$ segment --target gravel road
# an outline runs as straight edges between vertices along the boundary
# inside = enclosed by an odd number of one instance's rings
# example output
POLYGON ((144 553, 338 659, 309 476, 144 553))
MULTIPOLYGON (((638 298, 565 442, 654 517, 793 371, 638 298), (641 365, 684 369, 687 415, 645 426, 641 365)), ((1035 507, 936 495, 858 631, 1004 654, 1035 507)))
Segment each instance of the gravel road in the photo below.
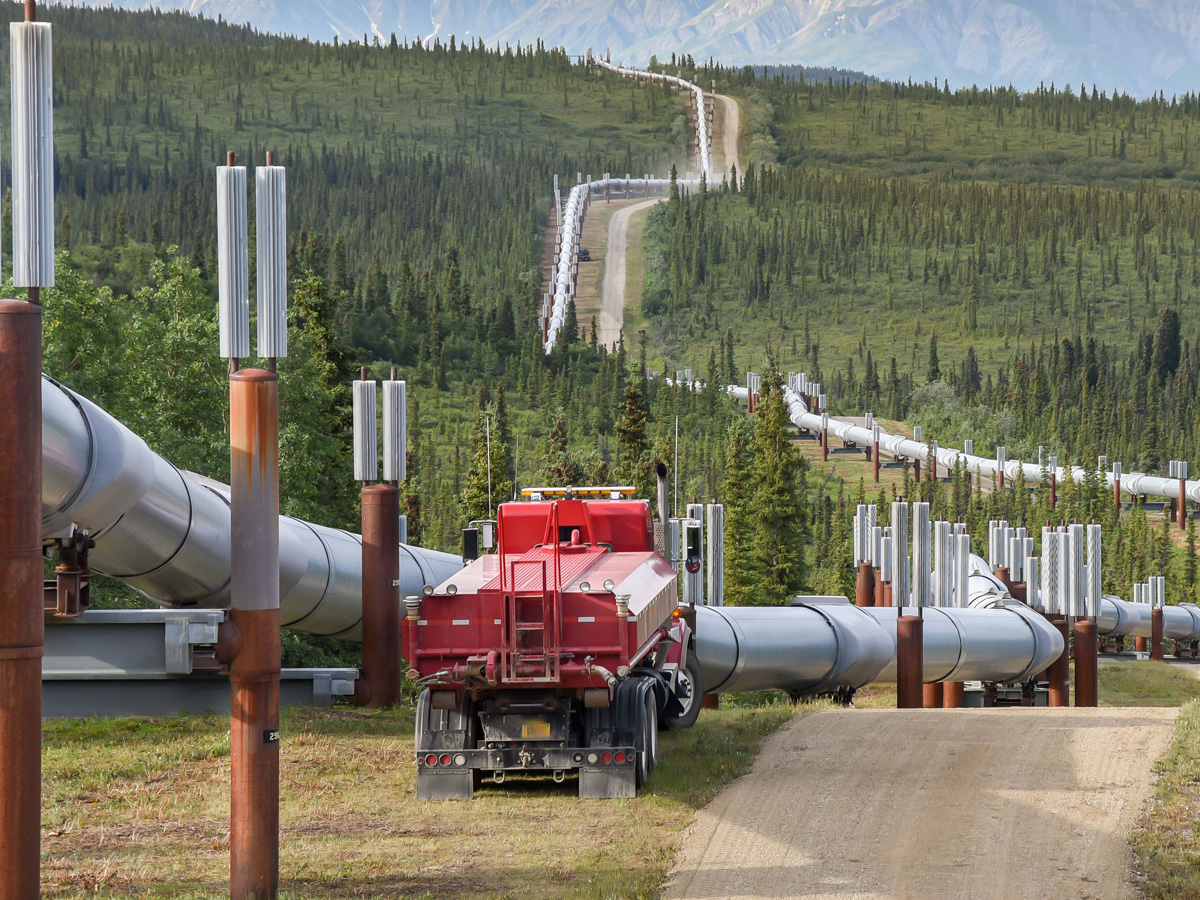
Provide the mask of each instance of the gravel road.
POLYGON ((687 833, 664 895, 668 898, 825 898, 841 900, 1038 899, 1135 900, 1127 840, 1150 790, 1154 762, 1166 749, 1178 709, 1117 709, 930 711, 829 711, 798 718, 770 739, 749 774, 726 788, 698 817, 687 833))
POLYGON ((717 99, 723 105, 723 117, 721 141, 723 162, 722 169, 723 176, 727 178, 731 165, 736 163, 740 182, 740 177, 744 171, 739 157, 738 148, 740 132, 740 113, 738 104, 733 98, 723 95, 717 95, 717 99))
POLYGON ((627 233, 629 223, 632 216, 660 202, 661 198, 648 200, 621 209, 611 216, 608 229, 601 307, 598 322, 598 339, 600 344, 609 347, 615 347, 620 337, 625 309, 627 233))

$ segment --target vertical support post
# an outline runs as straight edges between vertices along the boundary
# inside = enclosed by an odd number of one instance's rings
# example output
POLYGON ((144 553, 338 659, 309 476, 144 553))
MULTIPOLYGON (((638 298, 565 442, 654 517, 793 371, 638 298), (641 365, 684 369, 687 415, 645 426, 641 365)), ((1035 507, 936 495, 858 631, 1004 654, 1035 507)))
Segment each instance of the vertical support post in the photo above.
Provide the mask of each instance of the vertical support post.
POLYGON ((1163 642, 1164 614, 1163 609, 1165 602, 1165 576, 1155 576, 1150 579, 1152 603, 1152 618, 1151 659, 1160 661, 1164 659, 1163 642))
POLYGON ((945 699, 944 684, 941 682, 928 683, 923 685, 923 707, 927 709, 939 709, 944 708, 945 699))
POLYGON ((25 0, 24 21, 10 23, 11 59, 13 285, 28 288, 28 302, 0 299, 0 408, 5 414, 5 427, 0 430, 0 567, 0 898, 36 898, 40 895, 42 658, 44 649, 42 530, 41 514, 42 466, 42 415, 41 396, 42 332, 40 288, 55 285, 54 238, 52 55, 51 25, 37 22, 36 2, 25 0))
POLYGON ((1186 532, 1188 515, 1187 504, 1186 482, 1188 474, 1188 466, 1187 461, 1178 461, 1179 479, 1179 491, 1178 522, 1180 530, 1186 532))
POLYGON ((724 504, 708 504, 706 511, 706 539, 707 543, 706 562, 707 568, 706 591, 706 603, 710 606, 724 606, 724 504))
POLYGON ((996 486, 998 491, 1003 492, 1005 488, 1005 482, 1004 467, 1006 463, 1006 448, 1002 446, 996 448, 996 459, 997 469, 996 486))
POLYGON ((230 664, 231 704, 231 784, 230 879, 232 900, 264 900, 278 896, 279 774, 279 694, 281 657, 279 597, 278 390, 277 373, 253 368, 230 373, 231 490, 231 623, 240 637, 240 647, 230 664))
POLYGON ((393 484, 363 485, 361 494, 362 510, 362 593, 363 671, 355 686, 354 702, 377 708, 392 707, 399 701, 401 678, 400 664, 399 515, 399 489, 393 484))
POLYGON ((1164 614, 1162 608, 1154 607, 1151 614, 1152 631, 1150 655, 1150 659, 1160 661, 1164 659, 1163 641, 1164 619, 1164 614))
POLYGON ((897 620, 897 707, 901 709, 919 709, 924 706, 923 683, 923 620, 917 616, 900 616, 897 620))
POLYGON ((1098 707, 1098 652, 1096 624, 1088 619, 1079 619, 1074 626, 1075 648, 1075 694, 1077 707, 1098 707))
POLYGON ((1121 497, 1120 499, 1121 486, 1122 464, 1118 462, 1113 464, 1113 494, 1114 510, 1119 513, 1121 509, 1121 497))
POLYGON ((958 709, 963 707, 964 701, 964 686, 963 682, 946 682, 943 686, 943 708, 948 709, 958 709))
POLYGON ((40 890, 40 858, 42 661, 44 638, 41 538, 41 379, 42 345, 41 310, 38 303, 0 299, 0 409, 5 410, 6 427, 0 430, 0 512, 6 525, 0 530, 0 897, 37 898, 40 890))
POLYGON ((873 435, 873 451, 872 455, 873 463, 873 475, 874 483, 878 484, 880 480, 881 461, 879 451, 881 428, 876 424, 872 429, 873 435))
POLYGON ((829 444, 828 435, 829 429, 828 425, 829 421, 828 414, 822 414, 821 445, 822 461, 827 463, 829 455, 829 444))
POLYGON ((1069 707, 1070 703, 1069 683, 1070 669, 1070 642, 1066 618, 1055 616, 1050 619, 1051 623, 1059 632, 1063 640, 1064 649, 1061 655, 1051 663, 1048 671, 1049 675, 1049 693, 1048 702, 1050 707, 1069 707))
POLYGON ((874 569, 870 562, 861 562, 858 568, 856 587, 856 605, 860 607, 869 607, 875 605, 875 584, 874 569))

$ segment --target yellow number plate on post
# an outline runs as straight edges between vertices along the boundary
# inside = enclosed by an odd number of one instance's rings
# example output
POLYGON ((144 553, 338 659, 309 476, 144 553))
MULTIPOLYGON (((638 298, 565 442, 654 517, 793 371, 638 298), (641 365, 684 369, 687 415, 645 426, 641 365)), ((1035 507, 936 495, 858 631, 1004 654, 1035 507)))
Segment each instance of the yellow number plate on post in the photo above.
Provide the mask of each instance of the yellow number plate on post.
POLYGON ((551 727, 549 723, 545 722, 531 722, 522 724, 522 738, 529 739, 548 739, 551 735, 551 727))

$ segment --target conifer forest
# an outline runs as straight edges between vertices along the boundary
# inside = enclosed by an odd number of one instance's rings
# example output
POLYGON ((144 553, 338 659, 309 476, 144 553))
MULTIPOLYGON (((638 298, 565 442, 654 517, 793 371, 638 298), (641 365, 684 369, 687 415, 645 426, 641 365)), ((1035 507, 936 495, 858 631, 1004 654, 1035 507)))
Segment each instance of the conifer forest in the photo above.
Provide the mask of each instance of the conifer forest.
MULTIPOLYGON (((1053 513, 1045 490, 995 492, 959 471, 937 485, 902 474, 881 489, 858 469, 822 467, 792 439, 780 374, 799 370, 825 385, 833 414, 873 413, 953 447, 973 438, 977 454, 1005 444, 1010 460, 1054 453, 1063 465, 1122 460, 1127 470, 1160 473, 1175 458, 1200 471, 1200 95, 1134 99, 1096 85, 1048 85, 1029 93, 727 69, 679 56, 658 65, 739 101, 744 168, 722 183, 672 195, 648 214, 644 244, 645 292, 628 300, 623 344, 600 347, 593 324, 571 315, 565 339, 546 357, 538 330, 554 175, 570 186, 579 174, 666 172, 690 159, 686 99, 670 89, 596 73, 553 47, 362 39, 328 45, 264 36, 246 28, 173 14, 54 8, 59 284, 46 292, 46 372, 102 405, 180 467, 227 479, 226 374, 216 352, 215 168, 230 150, 252 167, 271 149, 289 172, 291 354, 282 364, 282 511, 339 527, 356 528, 359 500, 350 457, 350 383, 361 365, 382 377, 393 365, 409 385, 408 529, 411 542, 452 551, 462 526, 523 485, 629 482, 650 493, 652 460, 679 458, 679 502, 725 502, 727 602, 776 603, 799 591, 852 594, 851 517, 855 503, 927 498, 937 518, 965 519, 977 535, 995 517, 1039 531, 1049 518, 1104 522, 1111 591, 1168 571, 1170 602, 1198 599, 1194 524, 1181 533, 1155 511, 1116 511, 1102 481, 1061 487, 1053 513), (762 373, 763 401, 752 417, 723 388, 762 373), (673 387, 655 375, 689 368, 707 385, 697 393, 673 387)), ((354 652, 330 642, 292 636, 285 660, 323 662, 354 652)), ((106 582, 107 596, 129 603, 125 588, 106 582)), ((5 19, 19 18, 19 4, 2 4, 5 19)))

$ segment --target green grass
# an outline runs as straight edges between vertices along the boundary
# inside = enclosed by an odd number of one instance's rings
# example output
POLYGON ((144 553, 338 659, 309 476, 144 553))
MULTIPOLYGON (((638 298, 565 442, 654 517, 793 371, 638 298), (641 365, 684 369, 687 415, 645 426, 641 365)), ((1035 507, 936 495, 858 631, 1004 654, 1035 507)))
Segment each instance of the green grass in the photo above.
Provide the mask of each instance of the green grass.
POLYGON ((1193 900, 1200 897, 1200 847, 1196 833, 1200 820, 1197 811, 1200 807, 1200 704, 1193 700, 1185 705, 1177 721, 1174 738, 1166 754, 1157 767, 1159 777, 1148 809, 1131 842, 1136 862, 1135 872, 1142 894, 1150 900, 1193 900))
POLYGON ((1184 671, 1167 663, 1146 660, 1126 663, 1101 663, 1099 667, 1099 698, 1102 706, 1119 707, 1167 707, 1180 706, 1200 699, 1200 680, 1190 671, 1184 671))
MULTIPOLYGON (((512 778, 502 787, 486 784, 469 804, 430 804, 416 801, 411 711, 295 710, 284 712, 281 787, 281 896, 286 898, 397 897, 635 900, 655 896, 671 864, 682 831, 719 788, 748 770, 764 738, 798 713, 791 704, 706 711, 694 729, 662 734, 659 766, 643 794, 633 801, 580 801, 572 782, 556 787, 548 779, 512 778)), ((44 728, 43 895, 48 898, 216 898, 228 896, 228 719, 209 717, 48 722, 44 728)))

